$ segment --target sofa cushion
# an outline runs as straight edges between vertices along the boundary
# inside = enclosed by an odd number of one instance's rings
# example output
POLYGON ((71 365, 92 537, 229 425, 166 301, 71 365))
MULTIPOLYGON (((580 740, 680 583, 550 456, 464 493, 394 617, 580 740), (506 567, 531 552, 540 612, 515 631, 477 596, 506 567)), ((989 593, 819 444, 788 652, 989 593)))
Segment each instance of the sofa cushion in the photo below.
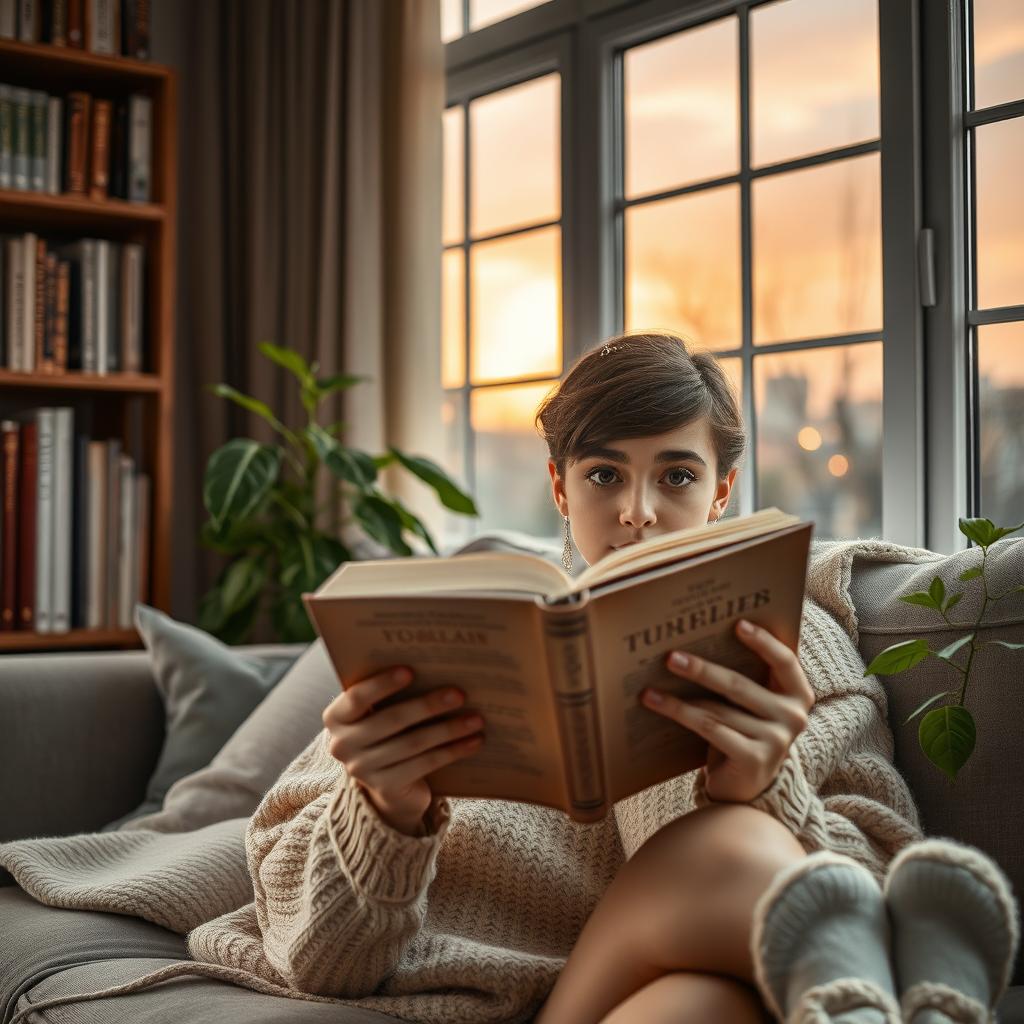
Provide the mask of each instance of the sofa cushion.
MULTIPOLYGON (((1024 898, 1024 790, 1018 758, 1020 738, 1024 731, 1024 651, 991 645, 976 652, 963 702, 976 724, 976 747, 953 783, 925 757, 917 737, 922 714, 905 725, 907 718, 928 698, 943 691, 958 690, 963 678, 950 664, 931 656, 903 673, 880 677, 888 696, 890 725, 894 735, 896 764, 915 794, 926 834, 952 837, 980 848, 998 862, 1012 882, 1018 899, 1024 898)), ((853 560, 849 590, 857 615, 860 652, 866 664, 889 645, 922 637, 932 651, 940 650, 970 630, 950 628, 937 612, 899 600, 901 595, 928 590, 935 576, 942 579, 947 595, 963 591, 963 599, 947 614, 952 623, 975 623, 983 606, 982 580, 961 581, 958 576, 967 569, 982 565, 982 550, 974 547, 948 556, 936 554, 931 561, 894 562, 858 557, 853 560)), ((985 572, 989 594, 1001 594, 1024 582, 1024 539, 1007 538, 989 547, 985 572)), ((988 606, 976 636, 984 643, 995 639, 1024 644, 1024 593, 1016 593, 988 606)), ((1024 984, 1024 947, 1013 980, 1024 984)), ((966 647, 953 660, 958 666, 966 665, 966 647)))
POLYGON ((165 741, 141 805, 125 816, 104 826, 106 830, 117 829, 134 819, 160 810, 171 784, 208 764, 238 727, 295 662, 294 653, 270 658, 239 653, 200 629, 176 621, 160 611, 141 604, 136 606, 135 623, 150 655, 157 688, 164 703, 166 718, 165 741))

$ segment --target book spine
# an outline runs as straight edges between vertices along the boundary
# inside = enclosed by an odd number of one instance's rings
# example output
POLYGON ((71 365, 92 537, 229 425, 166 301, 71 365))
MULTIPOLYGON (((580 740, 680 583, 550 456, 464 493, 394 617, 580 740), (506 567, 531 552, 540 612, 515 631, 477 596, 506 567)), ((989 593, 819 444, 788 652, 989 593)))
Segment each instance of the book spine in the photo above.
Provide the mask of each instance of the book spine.
POLYGON ((2 485, 3 491, 2 578, 0 582, 0 630, 8 631, 15 629, 17 616, 17 519, 19 506, 18 493, 20 430, 18 422, 8 420, 0 424, 0 436, 2 440, 2 485))
POLYGON ((53 497, 54 501, 54 536, 51 593, 52 621, 52 633, 69 632, 71 619, 72 499, 73 473, 73 408, 62 407, 55 410, 54 479, 53 497))
POLYGON ((109 278, 110 270, 110 254, 111 244, 107 239, 96 240, 95 247, 96 257, 95 262, 94 295, 95 321, 95 372, 104 376, 109 372, 111 351, 110 340, 109 278))
POLYGON ((110 100, 96 99, 93 106, 93 119, 91 145, 89 197, 94 200, 102 200, 108 197, 112 104, 110 100))
POLYGON ((87 0, 67 0, 67 29, 68 43, 70 47, 82 49, 84 45, 84 7, 87 0))
POLYGON ((123 453, 120 457, 120 521, 118 569, 118 606, 117 624, 120 629, 132 629, 136 567, 137 528, 135 521, 135 500, 134 459, 123 453))
POLYGON ((73 480, 71 499, 72 546, 71 567, 71 629, 79 629, 87 627, 88 589, 87 565, 89 537, 88 515, 89 511, 88 474, 89 457, 89 436, 85 434, 77 434, 74 439, 73 480))
POLYGON ((35 421, 26 421, 21 428, 21 455, 18 487, 19 495, 18 544, 19 552, 17 605, 18 609, 18 629, 31 631, 34 627, 37 495, 38 431, 35 421))
POLYGON ((137 492, 136 513, 138 528, 138 541, 135 603, 150 602, 148 593, 149 587, 151 494, 151 479, 146 473, 138 473, 136 479, 137 492))
POLYGON ((21 361, 20 369, 30 373, 35 368, 35 338, 36 328, 35 324, 36 308, 36 275, 38 236, 32 232, 28 232, 23 235, 22 246, 22 253, 24 269, 24 307, 21 361))
POLYGON ((89 0, 90 13, 89 36, 89 44, 88 48, 93 54, 115 56, 114 5, 113 0, 89 0))
POLYGON ((36 414, 38 452, 37 463, 36 514, 36 568, 35 591, 35 632, 48 634, 52 629, 52 597, 51 592, 54 531, 53 526, 54 414, 53 408, 41 408, 36 414))
POLYGON ((108 249, 107 286, 106 292, 108 341, 107 346, 107 372, 120 372, 124 367, 123 347, 124 342, 123 323, 120 315, 121 307, 121 244, 110 241, 108 249))
POLYGON ((29 190, 30 183, 30 90, 23 88, 14 88, 12 92, 13 110, 13 189, 18 190, 29 190))
POLYGON ((47 118, 48 114, 48 95, 42 91, 32 90, 30 94, 31 98, 31 161, 31 189, 36 192, 45 192, 46 188, 47 140, 48 136, 47 118))
POLYGON ((41 368, 44 372, 53 373, 58 368, 56 359, 58 260, 55 252, 47 251, 45 261, 45 322, 41 363, 41 368))
POLYGON ((66 260, 59 260, 57 267, 56 309, 56 335, 54 352, 57 372, 65 372, 68 367, 68 342, 69 320, 70 282, 70 263, 66 260))
POLYGON ((66 152, 67 177, 65 191, 83 196, 87 194, 91 99, 88 93, 77 91, 67 94, 67 116, 65 154, 66 152))
POLYGON ((47 251, 45 239, 37 238, 35 245, 33 332, 31 346, 33 368, 37 371, 45 371, 44 358, 46 323, 46 263, 47 251))
POLYGON ((107 524, 106 520, 107 488, 106 472, 107 460, 107 443, 103 441, 89 441, 88 448, 88 540, 86 581, 87 595, 86 625, 90 630, 104 627, 106 594, 106 558, 107 524))
POLYGON ((13 89, 8 85, 0 84, 0 189, 12 189, 14 181, 13 161, 14 157, 14 122, 15 116, 13 94, 13 89))
POLYGON ((67 0, 52 0, 51 23, 51 35, 50 42, 54 45, 67 47, 68 43, 68 19, 67 0))
POLYGON ((141 349, 142 317, 141 295, 142 287, 142 246, 136 243, 125 243, 122 253, 121 294, 121 317, 124 357, 124 371, 138 373, 142 372, 142 353, 141 349))
POLYGON ((6 309, 6 359, 5 364, 7 368, 18 371, 21 367, 21 342, 24 330, 22 318, 24 314, 24 271, 21 250, 22 240, 16 237, 5 238, 4 271, 6 276, 5 289, 7 298, 6 309))
POLYGON ((0 38, 15 39, 17 34, 17 0, 0 0, 0 38))
POLYGON ((119 98, 114 101, 112 119, 110 151, 110 176, 108 192, 112 198, 128 199, 127 183, 128 101, 124 98, 119 98))
POLYGON ((151 174, 151 144, 152 100, 146 96, 133 94, 130 99, 129 124, 128 197, 130 201, 150 202, 151 174))
POLYGON ((23 42, 40 42, 40 7, 41 0, 19 0, 18 23, 18 39, 23 42))
POLYGON ((63 144, 63 100, 59 97, 49 97, 47 112, 47 126, 48 136, 46 174, 46 190, 49 194, 60 195, 62 188, 63 144))
POLYGON ((81 286, 81 353, 82 371, 96 373, 98 369, 97 300, 97 239, 84 239, 82 245, 81 286))
POLYGON ((115 628, 119 620, 119 568, 122 503, 121 502, 121 476, 120 472, 121 442, 117 439, 112 439, 107 442, 107 533, 106 602, 104 609, 104 621, 109 628, 115 628))
POLYGON ((577 821, 598 821, 607 811, 606 787, 603 775, 600 737, 594 691, 594 676, 588 636, 588 612, 585 604, 545 605, 538 601, 541 611, 551 689, 555 700, 570 800, 569 814, 577 821))
POLYGON ((150 0, 124 0, 131 17, 131 43, 130 48, 126 46, 126 54, 139 60, 150 60, 150 0))

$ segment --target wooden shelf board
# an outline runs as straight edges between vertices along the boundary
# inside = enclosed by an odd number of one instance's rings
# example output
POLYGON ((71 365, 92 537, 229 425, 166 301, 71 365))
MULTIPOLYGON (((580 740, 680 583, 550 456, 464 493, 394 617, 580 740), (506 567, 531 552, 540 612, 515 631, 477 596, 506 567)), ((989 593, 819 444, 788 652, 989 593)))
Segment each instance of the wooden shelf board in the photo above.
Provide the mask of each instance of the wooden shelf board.
POLYGON ((156 393, 162 389, 161 377, 151 374, 113 373, 106 375, 73 371, 52 374, 30 373, 0 369, 0 388, 39 389, 124 392, 129 393, 156 393))
POLYGON ((19 652, 105 648, 140 647, 140 640, 135 630, 102 629, 104 630, 75 630, 65 633, 42 634, 25 631, 0 631, 0 652, 19 652))
POLYGON ((0 190, 0 219, 8 224, 15 220, 20 223, 30 221, 43 226, 112 225, 137 225, 163 222, 165 218, 165 209, 161 204, 130 202, 120 199, 92 200, 82 196, 70 194, 55 195, 31 191, 11 190, 0 190))
POLYGON ((102 56, 77 48, 56 46, 45 43, 27 43, 3 38, 0 42, 0 65, 4 67, 5 81, 10 81, 12 72, 20 77, 26 74, 37 74, 41 68, 48 76, 56 75, 80 81, 108 81, 121 82, 133 80, 141 84, 162 82, 171 74, 170 68, 162 64, 125 57, 102 56))

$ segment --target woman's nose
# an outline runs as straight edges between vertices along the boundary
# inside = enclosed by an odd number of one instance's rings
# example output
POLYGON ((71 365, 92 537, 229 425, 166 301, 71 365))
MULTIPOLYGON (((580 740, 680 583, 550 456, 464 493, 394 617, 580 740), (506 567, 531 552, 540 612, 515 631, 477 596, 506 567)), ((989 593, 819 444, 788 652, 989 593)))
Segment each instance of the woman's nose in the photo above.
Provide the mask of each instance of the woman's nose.
POLYGON ((656 516, 652 505, 642 493, 634 493, 627 500, 620 512, 620 524, 636 529, 652 526, 656 521, 656 516))

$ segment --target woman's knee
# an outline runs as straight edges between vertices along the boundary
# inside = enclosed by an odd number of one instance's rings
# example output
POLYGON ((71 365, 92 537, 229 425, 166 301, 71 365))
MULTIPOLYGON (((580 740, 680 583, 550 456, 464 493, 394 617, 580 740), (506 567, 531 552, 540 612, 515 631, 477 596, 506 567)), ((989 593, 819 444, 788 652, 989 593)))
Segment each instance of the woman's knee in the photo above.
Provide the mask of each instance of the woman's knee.
POLYGON ((762 1024, 770 1019, 758 994, 751 985, 719 975, 682 971, 676 971, 661 976, 634 993, 601 1020, 601 1024, 634 1024, 637 1020, 650 1024, 703 1024, 708 1021, 727 1021, 731 1024, 762 1024))

